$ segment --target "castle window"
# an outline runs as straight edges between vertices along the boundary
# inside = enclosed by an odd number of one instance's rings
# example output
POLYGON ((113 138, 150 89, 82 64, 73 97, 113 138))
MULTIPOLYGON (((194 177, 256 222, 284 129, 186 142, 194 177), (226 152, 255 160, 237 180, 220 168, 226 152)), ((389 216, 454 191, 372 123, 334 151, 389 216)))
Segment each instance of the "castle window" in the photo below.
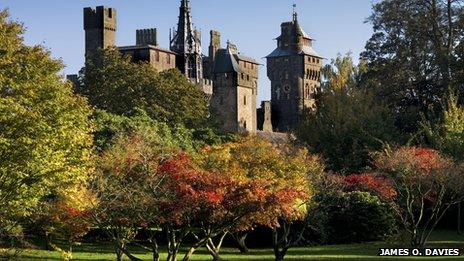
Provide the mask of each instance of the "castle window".
POLYGON ((244 97, 244 104, 246 107, 247 104, 247 100, 245 95, 244 97))
POLYGON ((160 54, 158 50, 155 52, 155 59, 158 63, 160 60, 160 54))
POLYGON ((314 64, 316 61, 316 60, 313 56, 312 61, 314 64))
POLYGON ((171 64, 171 55, 169 54, 167 54, 167 63, 170 64, 171 64))
POLYGON ((247 75, 247 81, 250 81, 250 77, 251 76, 247 75))
POLYGON ((241 77, 241 79, 244 80, 244 74, 242 72, 241 77))
POLYGON ((109 8, 108 11, 109 11, 108 14, 109 18, 113 18, 113 15, 112 8, 109 8))

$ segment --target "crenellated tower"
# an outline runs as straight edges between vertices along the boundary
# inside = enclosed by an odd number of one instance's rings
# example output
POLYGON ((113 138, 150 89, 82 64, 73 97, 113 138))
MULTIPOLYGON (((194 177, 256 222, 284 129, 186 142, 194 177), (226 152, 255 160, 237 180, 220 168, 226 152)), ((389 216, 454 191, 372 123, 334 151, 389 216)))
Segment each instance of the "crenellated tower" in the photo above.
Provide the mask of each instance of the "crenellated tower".
POLYGON ((107 48, 116 45, 117 14, 115 8, 110 8, 102 6, 99 6, 94 9, 89 7, 84 9, 84 19, 85 41, 85 53, 86 59, 93 56, 94 52, 99 49, 107 48))
POLYGON ((177 29, 173 34, 173 36, 170 40, 170 49, 177 54, 176 62, 177 64, 177 68, 191 80, 198 83, 203 81, 202 55, 201 42, 201 35, 199 31, 194 29, 193 26, 190 7, 189 0, 182 0, 180 8, 177 29))

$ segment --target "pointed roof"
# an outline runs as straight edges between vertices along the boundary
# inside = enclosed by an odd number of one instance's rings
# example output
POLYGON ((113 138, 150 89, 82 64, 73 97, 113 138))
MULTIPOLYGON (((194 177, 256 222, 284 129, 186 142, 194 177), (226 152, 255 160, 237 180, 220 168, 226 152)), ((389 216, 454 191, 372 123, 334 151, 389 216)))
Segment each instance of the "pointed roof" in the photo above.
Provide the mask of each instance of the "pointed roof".
POLYGON ((232 50, 230 43, 228 43, 227 48, 218 50, 218 53, 215 60, 214 71, 214 73, 223 73, 236 72, 240 72, 240 69, 237 60, 235 59, 235 55, 232 50))
POLYGON ((195 31, 193 28, 192 19, 190 11, 190 4, 189 0, 181 0, 181 4, 179 10, 179 18, 178 22, 177 29, 174 36, 171 40, 171 50, 176 52, 180 54, 183 54, 197 51, 197 44, 199 44, 199 40, 197 39, 195 31))

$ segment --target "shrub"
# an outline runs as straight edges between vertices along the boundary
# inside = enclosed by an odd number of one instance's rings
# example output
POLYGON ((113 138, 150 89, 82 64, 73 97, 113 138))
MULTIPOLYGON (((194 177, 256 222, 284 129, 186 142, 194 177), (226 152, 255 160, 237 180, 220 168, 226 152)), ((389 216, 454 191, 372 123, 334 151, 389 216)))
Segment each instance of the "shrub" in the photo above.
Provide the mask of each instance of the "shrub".
POLYGON ((339 192, 323 193, 316 195, 315 199, 317 204, 313 210, 313 214, 311 220, 311 225, 317 236, 320 243, 342 243, 365 242, 382 240, 393 234, 397 228, 391 204, 382 202, 377 196, 374 196, 367 192, 354 191, 352 192, 339 192))

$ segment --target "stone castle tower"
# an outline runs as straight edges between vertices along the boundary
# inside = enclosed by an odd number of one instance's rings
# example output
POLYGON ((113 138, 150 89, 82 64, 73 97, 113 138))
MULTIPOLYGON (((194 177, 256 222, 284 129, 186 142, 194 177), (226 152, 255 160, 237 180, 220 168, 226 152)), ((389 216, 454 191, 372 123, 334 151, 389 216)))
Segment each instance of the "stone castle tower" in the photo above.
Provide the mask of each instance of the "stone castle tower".
POLYGON ((277 47, 272 53, 267 56, 267 75, 271 82, 272 116, 272 123, 276 131, 287 131, 295 129, 300 121, 303 113, 307 113, 315 109, 315 95, 320 87, 320 72, 322 65, 322 57, 312 48, 313 39, 307 34, 303 30, 299 24, 297 14, 294 10, 292 22, 285 22, 281 24, 281 34, 277 39, 277 47))
POLYGON ((209 60, 212 66, 213 86, 213 94, 211 102, 211 108, 218 117, 223 130, 233 132, 248 132, 253 133, 257 131, 257 117, 256 104, 257 106, 258 75, 259 63, 253 59, 239 53, 236 46, 228 41, 226 49, 220 49, 220 34, 212 30, 211 34, 210 55, 209 60))
POLYGON ((116 45, 117 14, 116 9, 102 6, 99 6, 95 8, 84 8, 84 19, 85 41, 85 54, 86 58, 91 57, 93 52, 101 48, 107 48, 116 45))

